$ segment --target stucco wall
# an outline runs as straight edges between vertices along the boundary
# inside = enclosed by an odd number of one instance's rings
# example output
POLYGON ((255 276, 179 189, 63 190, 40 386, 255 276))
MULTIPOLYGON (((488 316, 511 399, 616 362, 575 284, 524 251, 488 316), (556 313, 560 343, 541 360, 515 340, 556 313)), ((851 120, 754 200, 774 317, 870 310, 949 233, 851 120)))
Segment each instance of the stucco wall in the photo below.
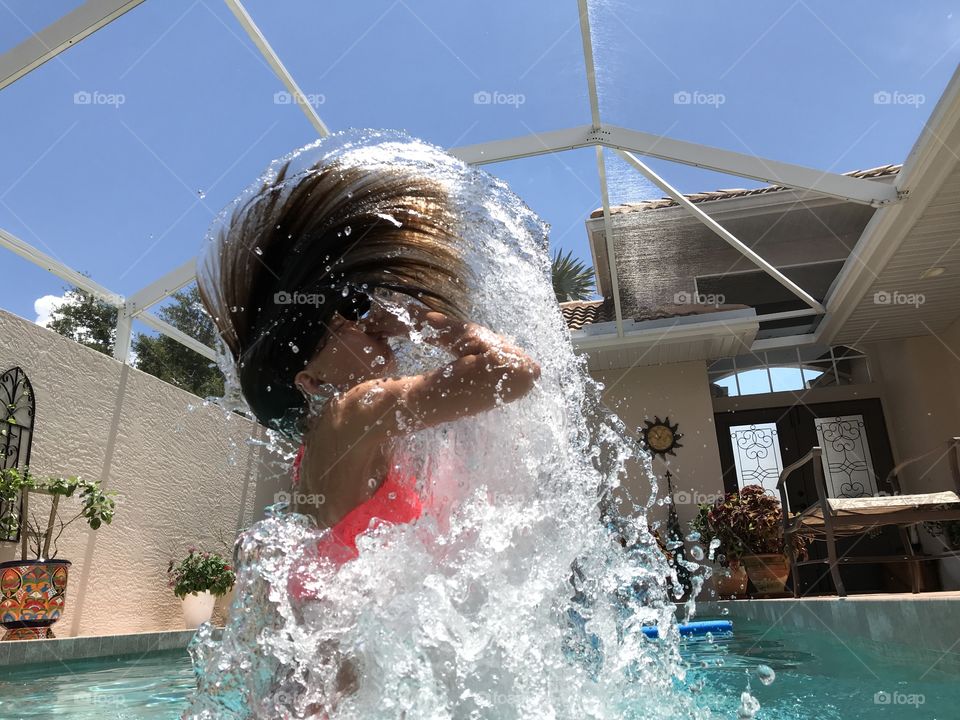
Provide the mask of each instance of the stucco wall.
MULTIPOLYGON (((7 312, 0 311, 0 371, 17 364, 29 375, 36 394, 37 414, 31 469, 39 475, 79 475, 101 479, 106 489, 120 493, 114 522, 94 533, 78 520, 60 538, 58 557, 72 561, 65 614, 54 630, 61 636, 174 629, 183 627, 180 606, 165 582, 168 559, 183 554, 189 544, 218 550, 222 541, 231 544, 238 530, 253 522, 287 479, 283 468, 255 439, 263 439, 262 428, 244 418, 204 403, 199 398, 7 312)), ((0 542, 0 560, 15 559, 18 547, 0 542)))
MULTIPOLYGON (((678 515, 685 532, 687 522, 695 516, 697 503, 710 501, 723 492, 719 453, 705 363, 693 362, 597 372, 592 375, 604 385, 604 401, 633 431, 644 425, 644 419, 669 416, 671 423, 678 423, 682 446, 666 462, 657 455, 652 466, 661 486, 660 497, 665 495, 664 472, 669 469, 672 477, 678 515)), ((635 499, 644 500, 649 496, 649 482, 639 462, 632 462, 628 469, 629 475, 625 485, 635 499)), ((665 508, 658 506, 651 513, 652 518, 665 519, 665 508)))
MULTIPOLYGON (((897 461, 901 462, 922 454, 953 436, 960 436, 960 320, 937 336, 916 337, 875 343, 869 350, 875 381, 882 383, 884 407, 891 441, 897 461)), ((904 470, 901 481, 904 492, 927 492, 952 488, 949 466, 945 457, 937 454, 904 470)))

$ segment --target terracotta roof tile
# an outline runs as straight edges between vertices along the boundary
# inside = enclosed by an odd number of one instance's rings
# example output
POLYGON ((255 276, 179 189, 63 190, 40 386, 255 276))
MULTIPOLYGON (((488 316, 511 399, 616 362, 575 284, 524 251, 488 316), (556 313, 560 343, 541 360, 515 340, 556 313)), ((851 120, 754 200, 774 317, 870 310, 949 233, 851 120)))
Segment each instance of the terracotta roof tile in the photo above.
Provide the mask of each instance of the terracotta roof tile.
MULTIPOLYGON (((615 311, 613 302, 610 297, 603 300, 589 301, 572 301, 559 304, 569 330, 578 330, 587 325, 598 323, 611 322, 615 321, 615 311)), ((721 305, 716 307, 697 305, 666 305, 656 308, 644 308, 630 318, 636 322, 640 322, 654 320, 720 311, 746 308, 746 305, 721 305)))
MULTIPOLYGON (((723 189, 684 195, 693 203, 700 203, 724 199, 777 192, 788 188, 776 185, 770 185, 752 189, 723 189)), ((621 214, 679 206, 672 198, 666 197, 642 202, 611 206, 611 214, 621 214)), ((843 174, 850 176, 867 179, 892 176, 898 174, 903 164, 892 164, 869 169, 851 171, 843 174)), ((602 218, 602 207, 591 213, 590 218, 602 218)))

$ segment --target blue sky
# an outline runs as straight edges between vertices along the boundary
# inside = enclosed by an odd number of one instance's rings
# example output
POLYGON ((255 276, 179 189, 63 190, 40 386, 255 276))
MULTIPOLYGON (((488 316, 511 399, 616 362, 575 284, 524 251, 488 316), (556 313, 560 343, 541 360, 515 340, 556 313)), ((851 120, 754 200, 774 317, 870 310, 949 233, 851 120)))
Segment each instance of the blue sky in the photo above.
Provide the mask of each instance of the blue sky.
MULTIPOLYGON (((281 86, 221 0, 150 0, 0 93, 0 226, 119 293, 130 294, 194 255, 210 219, 274 158, 314 139, 313 130, 296 106, 275 102, 281 86)), ((660 3, 602 0, 590 3, 603 119, 609 123, 837 172, 903 161, 960 59, 960 3, 935 0, 909 4, 894 0, 824 0, 660 3), (878 91, 914 99, 886 104, 875 102, 878 91), (696 100, 678 104, 678 92, 696 100)), ((248 0, 247 8, 330 127, 395 127, 447 147, 590 123, 576 0, 468 3, 433 0, 368 0, 364 3, 248 0), (514 96, 511 103, 477 104, 475 96, 484 92, 514 96)), ((503 178, 552 226, 552 244, 590 261, 583 220, 600 202, 594 153, 586 149, 486 167, 503 178)), ((35 298, 61 292, 64 282, 0 248, 0 307, 33 320, 35 298)), ((81 2, 69 1, 0 0, 0 53, 81 2)), ((753 187, 754 182, 655 160, 649 164, 684 192, 727 187, 753 187)), ((662 196, 633 170, 607 158, 613 203, 662 196)))

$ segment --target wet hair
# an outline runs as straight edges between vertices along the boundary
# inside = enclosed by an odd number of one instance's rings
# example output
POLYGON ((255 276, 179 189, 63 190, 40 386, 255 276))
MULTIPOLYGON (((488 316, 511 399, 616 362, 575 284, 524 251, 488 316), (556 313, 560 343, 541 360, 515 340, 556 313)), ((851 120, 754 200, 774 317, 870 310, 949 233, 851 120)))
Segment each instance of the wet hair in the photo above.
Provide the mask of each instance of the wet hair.
POLYGON ((466 267, 462 257, 456 216, 444 187, 422 173, 405 167, 369 169, 324 162, 291 176, 289 162, 249 200, 237 206, 197 264, 199 293, 236 365, 240 389, 250 409, 260 422, 294 437, 302 430, 308 402, 293 380, 326 340, 334 313, 356 320, 369 306, 369 295, 381 288, 414 297, 433 309, 465 320, 466 267))

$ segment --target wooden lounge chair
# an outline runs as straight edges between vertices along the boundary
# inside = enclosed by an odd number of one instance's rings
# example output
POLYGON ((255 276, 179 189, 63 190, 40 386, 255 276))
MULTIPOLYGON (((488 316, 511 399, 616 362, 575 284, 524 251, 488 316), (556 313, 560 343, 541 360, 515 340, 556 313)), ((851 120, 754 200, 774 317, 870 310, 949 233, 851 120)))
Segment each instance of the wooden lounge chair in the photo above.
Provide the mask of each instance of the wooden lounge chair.
POLYGON ((915 554, 906 528, 924 522, 960 520, 960 438, 955 437, 925 454, 902 463, 892 470, 886 479, 892 494, 855 498, 828 498, 821 457, 822 449, 817 445, 802 458, 782 471, 777 485, 781 500, 786 551, 791 562, 794 598, 799 594, 798 566, 827 563, 838 595, 842 597, 847 595, 838 569, 842 564, 906 562, 910 565, 912 593, 919 593, 919 561, 958 556, 960 551, 920 556, 915 554), (948 454, 954 487, 947 491, 919 494, 901 494, 897 476, 903 468, 935 453, 948 454), (903 555, 838 557, 836 542, 838 538, 857 536, 883 526, 897 526, 904 549, 903 555), (811 462, 818 501, 801 512, 792 515, 787 509, 786 483, 791 474, 811 462), (827 543, 827 558, 801 561, 794 557, 792 539, 794 534, 827 543))

